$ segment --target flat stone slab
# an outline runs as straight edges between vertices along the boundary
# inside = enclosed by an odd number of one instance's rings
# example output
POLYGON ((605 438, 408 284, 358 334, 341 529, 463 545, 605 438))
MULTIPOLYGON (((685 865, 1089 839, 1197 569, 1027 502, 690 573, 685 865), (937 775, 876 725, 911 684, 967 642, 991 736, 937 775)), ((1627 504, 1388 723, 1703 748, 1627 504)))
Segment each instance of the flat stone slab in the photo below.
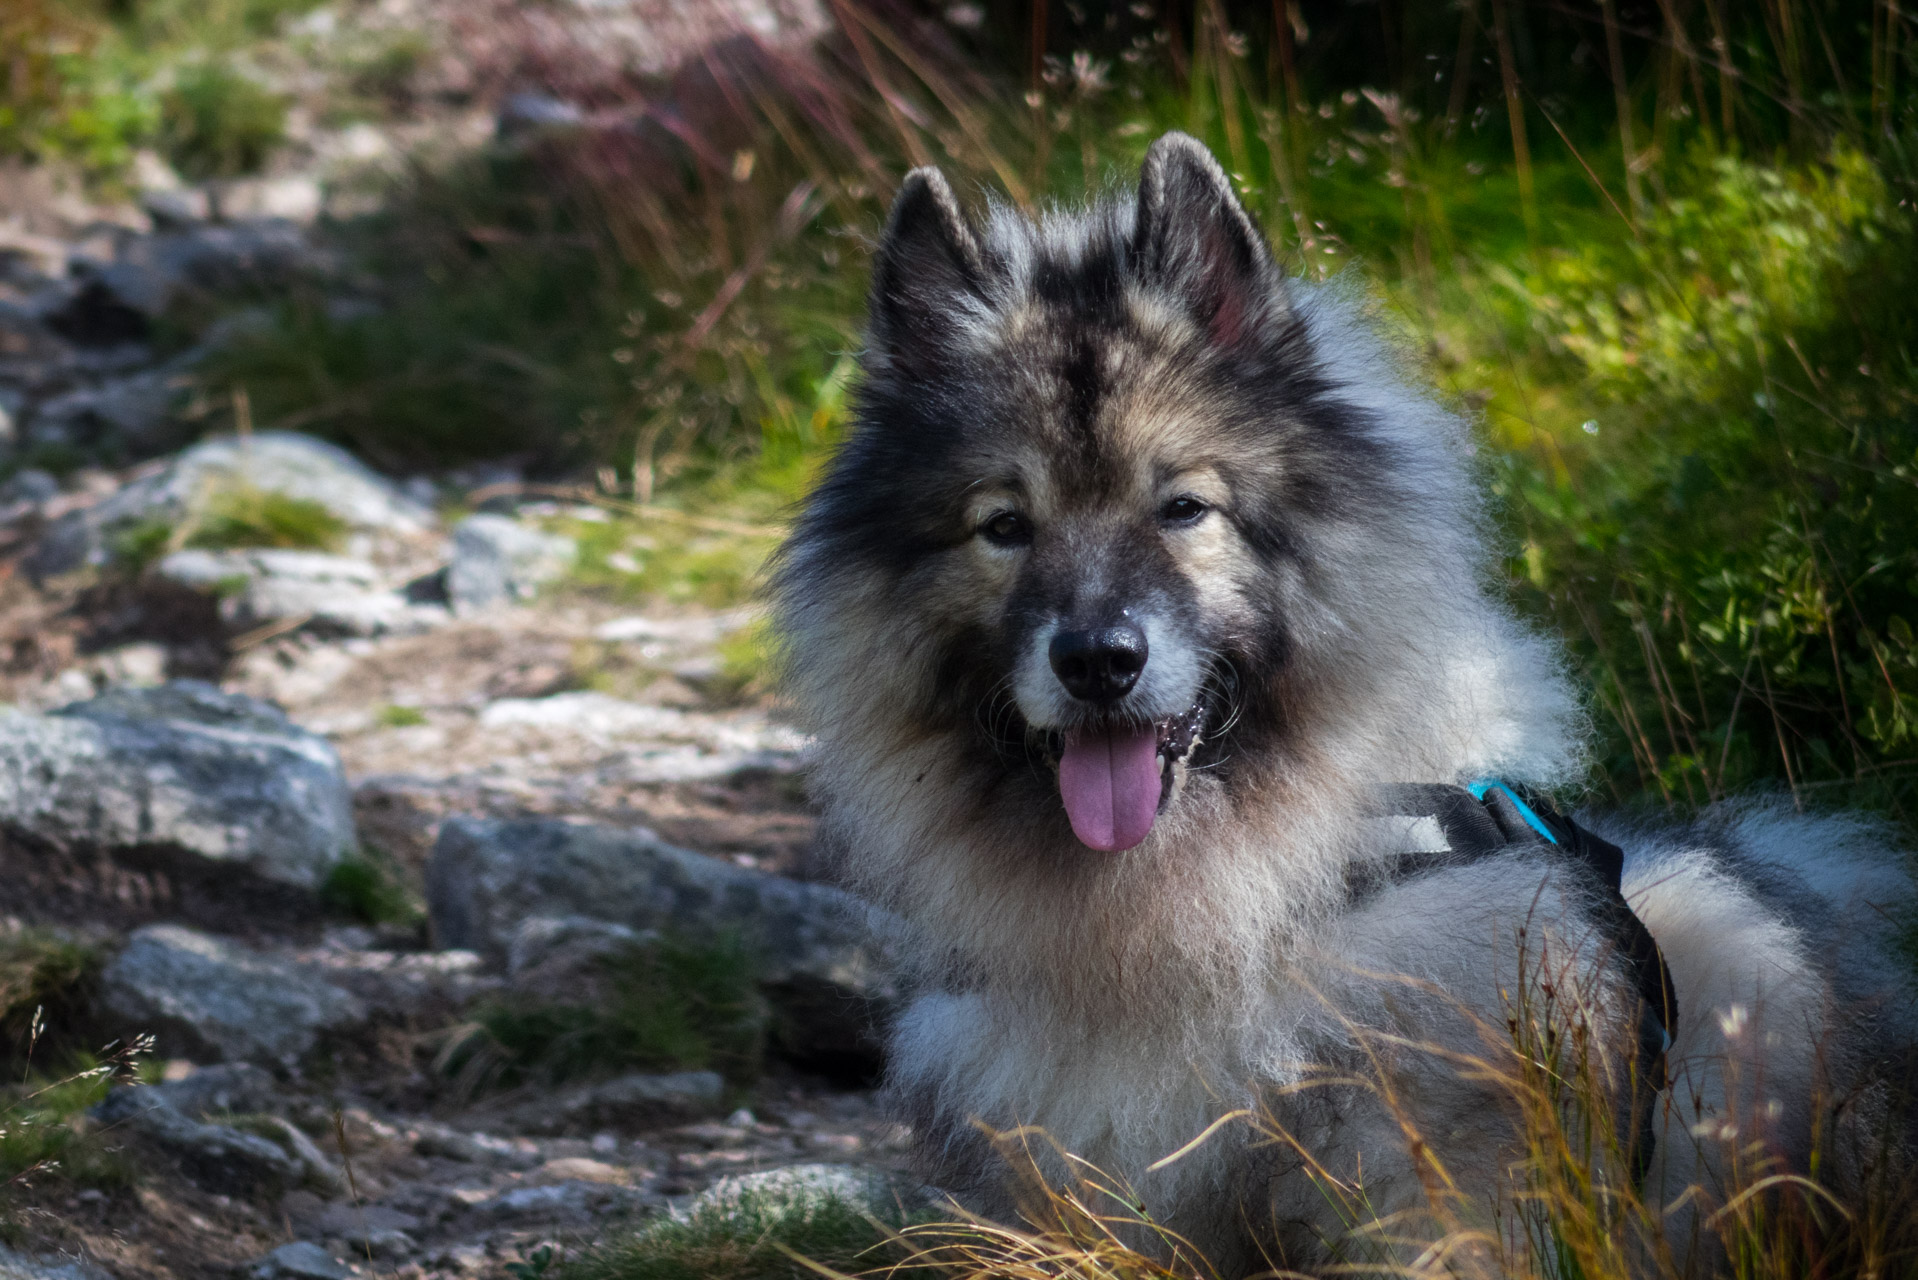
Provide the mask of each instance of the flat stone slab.
POLYGON ((326 740, 294 725, 272 705, 195 681, 177 681, 153 688, 124 688, 41 715, 0 708, 0 828, 64 848, 118 852, 170 852, 207 865, 228 865, 275 882, 314 891, 354 847, 351 793, 337 754, 326 740))
POLYGON ((150 1030, 160 1038, 160 1052, 208 1060, 292 1062, 310 1050, 324 1031, 343 1029, 363 1021, 368 1013, 360 1000, 315 976, 239 944, 180 926, 161 924, 139 929, 101 973, 101 1007, 130 1030, 150 1030))

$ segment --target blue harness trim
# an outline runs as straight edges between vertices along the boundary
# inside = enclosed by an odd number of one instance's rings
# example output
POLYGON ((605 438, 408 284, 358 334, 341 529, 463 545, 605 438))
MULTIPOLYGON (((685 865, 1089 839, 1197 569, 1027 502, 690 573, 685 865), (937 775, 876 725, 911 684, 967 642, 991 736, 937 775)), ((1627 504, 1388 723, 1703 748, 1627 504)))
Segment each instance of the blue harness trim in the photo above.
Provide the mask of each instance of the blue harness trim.
POLYGON ((1560 843, 1557 837, 1531 807, 1509 786, 1498 779, 1484 778, 1467 783, 1467 790, 1481 803, 1488 791, 1495 789, 1507 797, 1527 824, 1546 840, 1555 845, 1560 843))

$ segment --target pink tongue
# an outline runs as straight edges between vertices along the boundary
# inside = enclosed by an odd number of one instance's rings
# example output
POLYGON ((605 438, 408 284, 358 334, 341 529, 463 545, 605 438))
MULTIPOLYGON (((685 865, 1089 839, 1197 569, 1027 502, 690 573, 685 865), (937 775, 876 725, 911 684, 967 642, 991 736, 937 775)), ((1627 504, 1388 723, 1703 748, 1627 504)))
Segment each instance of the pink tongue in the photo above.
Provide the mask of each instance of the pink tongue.
POLYGON ((1161 773, 1157 756, 1157 728, 1147 727, 1097 733, 1074 731, 1067 733, 1059 771, 1060 792, 1075 834, 1088 847, 1106 852, 1129 849, 1144 839, 1153 825, 1161 791, 1161 773))

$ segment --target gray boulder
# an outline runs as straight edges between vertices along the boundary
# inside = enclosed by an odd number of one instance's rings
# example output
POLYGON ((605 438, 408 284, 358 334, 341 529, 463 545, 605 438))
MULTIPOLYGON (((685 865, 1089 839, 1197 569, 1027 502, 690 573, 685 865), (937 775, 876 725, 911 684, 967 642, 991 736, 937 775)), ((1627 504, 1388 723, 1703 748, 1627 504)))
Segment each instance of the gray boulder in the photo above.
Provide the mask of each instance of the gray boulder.
POLYGON ((354 1273, 352 1269, 319 1246, 310 1242, 298 1241, 280 1246, 253 1263, 247 1273, 257 1280, 348 1280, 354 1273))
POLYGON ((244 486, 318 503, 354 529, 401 536, 423 534, 435 527, 435 514, 337 446, 291 432, 260 432, 247 439, 225 437, 204 441, 129 483, 101 502, 63 517, 48 530, 25 565, 39 579, 107 561, 114 536, 126 528, 157 521, 177 522, 224 488, 244 486))
POLYGON ((322 1033, 352 1027, 367 1017, 365 1006, 355 997, 306 972, 241 945, 176 925, 154 925, 138 930, 101 973, 101 1008, 129 1029, 155 1032, 161 1052, 208 1060, 245 1060, 270 1063, 293 1062, 312 1048, 322 1033))
POLYGON ((146 1098, 165 1104, 192 1118, 201 1119, 220 1114, 268 1114, 283 1110, 284 1100, 271 1074, 263 1068, 244 1062, 218 1064, 197 1069, 185 1078, 145 1087, 142 1091, 146 1098))
POLYGON ((938 1195, 929 1188, 876 1168, 816 1163, 810 1163, 725 1177, 694 1199, 684 1212, 689 1217, 711 1215, 727 1219, 750 1214, 765 1228, 773 1218, 808 1217, 836 1203, 895 1223, 906 1213, 931 1206, 938 1195))
POLYGON ((583 916, 533 916, 521 922, 509 944, 506 972, 513 991, 539 998, 597 1004, 607 983, 606 963, 654 939, 657 935, 634 930, 624 925, 583 916))
POLYGON ((26 1255, 0 1245, 0 1280, 112 1280, 106 1271, 83 1260, 67 1258, 50 1259, 26 1255))
POLYGON ((426 868, 428 906, 438 945, 475 950, 499 966, 508 963, 515 939, 531 918, 581 917, 610 922, 637 931, 670 931, 693 936, 737 934, 758 954, 762 988, 774 1013, 773 1040, 784 1054, 830 1067, 837 1058, 873 1060, 879 1042, 876 1029, 897 996, 884 937, 891 920, 842 890, 758 872, 665 844, 651 833, 545 819, 501 820, 454 818, 444 824, 426 868))
POLYGON ((504 602, 531 599, 541 587, 564 575, 571 568, 578 550, 573 540, 530 528, 504 516, 483 513, 466 518, 454 530, 452 559, 447 572, 447 592, 455 611, 470 612, 504 602))
POLYGON ((532 1133, 555 1134, 607 1127, 645 1129, 689 1121, 714 1114, 722 1104, 725 1090, 723 1078, 711 1071, 661 1073, 631 1073, 608 1080, 576 1086, 553 1097, 544 1097, 518 1108, 510 1117, 513 1129, 532 1133))
POLYGON ((93 386, 77 388, 43 402, 34 412, 27 434, 30 444, 47 448, 84 449, 107 445, 143 454, 164 446, 171 430, 173 410, 189 391, 192 380, 181 370, 165 367, 113 378, 93 386))
POLYGON ((367 636, 418 633, 448 619, 445 608, 410 603, 400 591, 386 588, 381 570, 365 560, 305 550, 260 548, 219 551, 186 548, 166 556, 154 570, 162 580, 218 596, 221 621, 237 632, 277 622, 299 621, 308 629, 336 636, 367 636))
POLYGON ((605 1183, 571 1180, 551 1184, 510 1188, 473 1206, 463 1224, 468 1230, 521 1229, 537 1225, 591 1226, 610 1216, 635 1213, 659 1201, 659 1196, 639 1190, 605 1183))
POLYGON ((298 1186, 307 1173, 300 1159, 272 1140, 234 1127, 195 1119, 173 1106, 155 1089, 130 1088, 117 1091, 91 1113, 96 1123, 145 1138, 174 1158, 191 1181, 218 1194, 271 1195, 298 1186))
POLYGON ((271 705, 197 681, 176 681, 156 688, 120 688, 43 716, 0 708, 0 827, 63 847, 108 851, 165 851, 201 865, 227 864, 270 881, 313 891, 354 846, 351 795, 336 751, 326 740, 295 726, 271 705))

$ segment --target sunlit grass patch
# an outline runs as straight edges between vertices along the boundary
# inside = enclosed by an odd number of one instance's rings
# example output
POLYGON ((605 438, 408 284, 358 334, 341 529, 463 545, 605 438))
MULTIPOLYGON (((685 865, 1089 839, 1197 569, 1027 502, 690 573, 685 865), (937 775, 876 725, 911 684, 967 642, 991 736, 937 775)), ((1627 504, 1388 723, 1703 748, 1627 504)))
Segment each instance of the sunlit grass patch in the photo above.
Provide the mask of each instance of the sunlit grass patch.
POLYGON ((470 1090, 567 1080, 616 1070, 715 1070, 737 1084, 752 1081, 760 1072, 766 1035, 766 1009, 756 986, 758 966, 752 950, 735 937, 666 939, 645 943, 606 958, 599 967, 600 982, 581 1004, 511 995, 484 1005, 450 1035, 438 1058, 439 1069, 457 1085, 470 1090))
POLYGON ((116 564, 126 571, 141 572, 171 552, 186 548, 220 551, 252 548, 336 551, 348 533, 348 523, 324 504, 237 480, 212 488, 178 517, 153 516, 123 525, 114 531, 109 542, 116 564))
POLYGON ((765 562, 777 543, 771 533, 703 528, 664 517, 585 524, 562 522, 579 543, 579 558, 571 581, 575 587, 612 601, 637 604, 653 602, 721 608, 739 604, 754 594, 765 562))
POLYGON ((66 1086, 26 1085, 12 1091, 14 1100, 0 1104, 0 1211, 4 1211, 7 1185, 45 1178, 83 1187, 111 1188, 131 1185, 135 1167, 96 1131, 86 1127, 83 1111, 106 1097, 105 1077, 97 1077, 66 1086))
POLYGON ((11 1194, 44 1179, 78 1186, 108 1188, 130 1185, 136 1171, 104 1131, 89 1125, 84 1112, 103 1100, 116 1082, 136 1077, 151 1042, 143 1038, 131 1044, 113 1046, 102 1055, 75 1055, 63 1071, 27 1074, 19 1083, 0 1089, 0 1226, 11 1217, 11 1194))
POLYGON ((378 724, 385 728, 398 728, 417 727, 429 723, 427 715, 418 707, 401 704, 386 704, 380 708, 375 717, 378 724))
POLYGON ((211 550, 253 548, 336 550, 348 532, 346 521, 320 502, 237 481, 215 490, 202 510, 189 517, 190 528, 183 545, 211 550))
POLYGON ((736 1197, 700 1204, 688 1215, 663 1217, 628 1237, 603 1242, 564 1262, 557 1272, 565 1280, 815 1280, 822 1274, 891 1274, 902 1280, 929 1280, 934 1273, 899 1267, 909 1251, 900 1244, 897 1230, 914 1218, 896 1210, 875 1214, 879 1208, 830 1194, 782 1195, 748 1191, 736 1197))

